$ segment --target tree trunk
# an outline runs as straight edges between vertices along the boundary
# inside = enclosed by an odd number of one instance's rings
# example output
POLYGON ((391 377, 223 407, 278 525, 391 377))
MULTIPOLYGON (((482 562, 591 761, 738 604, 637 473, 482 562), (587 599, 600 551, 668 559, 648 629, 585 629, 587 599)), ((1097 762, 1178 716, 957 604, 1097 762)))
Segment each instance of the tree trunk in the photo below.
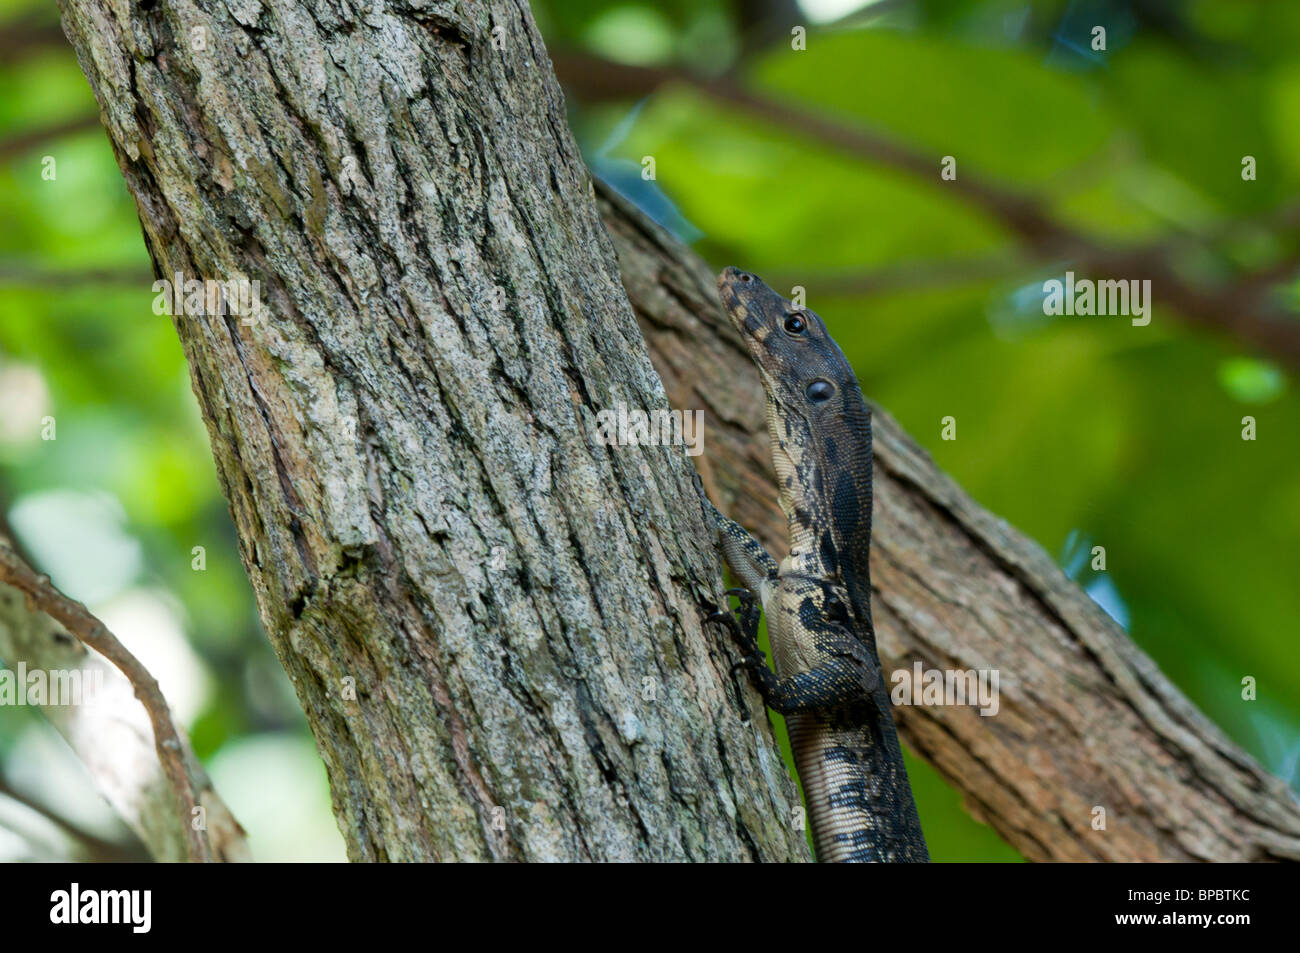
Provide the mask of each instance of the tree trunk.
MULTIPOLYGON (((707 605, 721 601, 718 567, 688 462, 678 449, 601 446, 593 419, 602 408, 662 409, 668 402, 635 325, 539 38, 523 3, 381 3, 349 19, 320 2, 228 0, 211 15, 185 0, 160 0, 147 11, 101 0, 62 0, 65 26, 98 99, 159 275, 262 281, 264 308, 222 319, 175 314, 265 627, 301 698, 328 769, 339 821, 353 859, 794 859, 807 857, 791 784, 751 690, 738 706, 721 637, 700 623, 707 605)), ((898 708, 903 736, 966 794, 969 805, 1031 859, 1245 859, 1300 856, 1300 812, 1286 791, 1208 724, 1037 547, 971 503, 885 415, 877 413, 875 612, 886 671, 920 659, 928 667, 1001 669, 1002 713, 990 719, 969 708, 898 708), (1107 830, 1092 831, 1093 807, 1108 809, 1107 830)), ((615 201, 603 209, 621 259, 622 277, 675 408, 707 408, 705 485, 774 550, 782 550, 754 369, 716 310, 711 274, 699 260, 615 201)))
POLYGON ((705 606, 722 602, 720 571, 690 465, 679 447, 604 446, 594 416, 605 407, 664 408, 666 401, 631 312, 542 44, 525 3, 371 3, 353 16, 326 2, 161 0, 148 8, 99 0, 62 0, 64 25, 95 93, 160 277, 260 280, 262 306, 226 317, 174 314, 266 631, 297 690, 327 767, 337 817, 353 860, 782 860, 808 857, 803 831, 790 821, 798 798, 759 706, 739 693, 705 606))
MULTIPOLYGON (((902 739, 963 794, 966 807, 1030 860, 1181 861, 1300 860, 1300 806, 1286 785, 1263 770, 1192 705, 1104 612, 1058 568, 1038 545, 974 503, 885 412, 873 405, 875 491, 871 564, 874 617, 883 670, 940 669, 999 669, 1000 709, 995 717, 980 716, 975 707, 895 706, 902 739), (1092 828, 1097 807, 1105 809, 1105 830, 1092 828)), ((608 190, 602 190, 601 210, 618 252, 627 290, 673 405, 706 407, 707 453, 697 458, 709 495, 780 558, 788 547, 766 443, 765 407, 756 367, 717 304, 713 273, 701 260, 608 190)))

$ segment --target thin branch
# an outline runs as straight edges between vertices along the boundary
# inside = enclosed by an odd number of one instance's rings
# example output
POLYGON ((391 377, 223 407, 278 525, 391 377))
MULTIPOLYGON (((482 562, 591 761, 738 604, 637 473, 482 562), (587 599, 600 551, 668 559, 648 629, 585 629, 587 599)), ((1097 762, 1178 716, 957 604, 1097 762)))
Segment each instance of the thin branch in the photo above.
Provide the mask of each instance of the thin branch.
POLYGON ((788 103, 751 91, 729 78, 711 79, 678 68, 631 66, 580 53, 560 53, 553 58, 558 78, 585 100, 594 101, 623 97, 641 97, 668 82, 683 82, 717 100, 868 161, 883 164, 952 191, 981 208, 1024 239, 1061 245, 1078 243, 1082 239, 1056 225, 1039 203, 1028 197, 1011 192, 966 170, 957 179, 941 182, 936 157, 901 144, 858 126, 852 126, 809 109, 806 104, 788 103))
POLYGON ((816 287, 819 297, 878 295, 914 290, 968 284, 994 279, 1007 279, 1022 275, 1033 268, 1035 263, 1026 259, 998 255, 992 256, 906 262, 870 270, 830 273, 779 273, 772 276, 773 286, 785 288, 797 284, 816 287))
MULTIPOLYGON (((1300 322, 1271 291, 1271 283, 1296 271, 1291 264, 1221 285, 1194 284, 1185 279, 1177 262, 1175 246, 1163 245, 1111 248, 1056 221, 1041 201, 965 169, 956 180, 941 181, 935 156, 909 147, 858 126, 814 112, 805 105, 784 102, 744 88, 730 78, 710 79, 679 69, 618 64, 582 53, 559 53, 553 59, 559 79, 582 99, 596 101, 624 97, 641 98, 667 82, 685 83, 716 100, 871 163, 892 168, 947 192, 992 217, 1018 238, 1025 254, 1040 262, 1069 262, 1079 271, 1097 275, 1137 274, 1149 279, 1163 300, 1188 324, 1232 334, 1292 366, 1300 369, 1300 322)), ((1292 218, 1290 209, 1283 209, 1284 218, 1292 218)))
POLYGON ((94 862, 141 862, 150 859, 140 840, 133 838, 133 844, 128 846, 105 839, 86 831, 42 804, 15 789, 0 776, 0 795, 39 815, 67 836, 78 843, 94 862))
POLYGON ((60 138, 64 136, 89 130, 100 126, 98 114, 87 114, 32 129, 25 130, 0 141, 0 160, 23 154, 49 140, 60 138))
POLYGON ((179 808, 179 818, 186 832, 190 861, 195 862, 213 862, 212 852, 205 833, 195 828, 191 821, 199 804, 199 798, 184 763, 183 747, 166 702, 154 677, 84 605, 69 598, 55 588, 47 577, 34 572, 6 546, 0 545, 0 581, 11 585, 26 596, 29 606, 42 612, 62 625, 84 644, 112 662, 128 680, 147 712, 153 728, 156 751, 173 789, 179 808))
POLYGON ((20 260, 0 260, 0 286, 7 286, 66 289, 79 286, 124 286, 142 288, 150 288, 155 277, 147 268, 123 267, 67 269, 50 269, 34 263, 20 260))
POLYGON ((70 51, 70 46, 58 24, 57 15, 52 18, 39 14, 32 14, 0 25, 0 56, 7 65, 12 65, 26 58, 49 49, 60 47, 70 51))
POLYGON ((0 488, 0 547, 8 546, 20 560, 29 565, 35 564, 31 554, 27 549, 11 524, 8 515, 10 503, 2 488, 0 488))

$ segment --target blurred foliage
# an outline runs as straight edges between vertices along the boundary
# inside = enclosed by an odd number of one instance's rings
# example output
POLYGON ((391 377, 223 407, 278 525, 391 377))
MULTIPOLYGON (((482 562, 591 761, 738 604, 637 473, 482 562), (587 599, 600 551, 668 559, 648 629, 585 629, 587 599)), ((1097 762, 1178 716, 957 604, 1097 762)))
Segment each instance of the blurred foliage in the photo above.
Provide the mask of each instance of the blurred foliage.
MULTIPOLYGON (((160 678, 175 708, 196 712, 186 727, 201 759, 219 758, 231 773, 217 785, 256 792, 239 773, 264 768, 266 757, 243 757, 276 742, 312 746, 304 717, 260 627, 181 348, 169 318, 153 314, 150 264, 132 203, 103 131, 96 127, 35 144, 0 160, 0 507, 0 514, 58 584, 102 613, 124 593, 169 594, 187 644, 157 644, 168 632, 119 631, 130 648, 158 653, 159 668, 183 668, 197 657, 206 677, 199 686, 160 678), (123 540, 135 542, 140 558, 123 568, 123 540), (40 439, 45 415, 54 418, 56 440, 40 439), (193 549, 204 547, 205 569, 193 570, 193 549), (55 159, 53 180, 42 178, 46 155, 55 159), (112 502, 106 516, 102 505, 69 506, 80 500, 112 502)), ((7 56, 0 72, 0 142, 98 113, 95 101, 48 3, 8 3, 0 16, 0 34, 24 31, 35 39, 7 56)), ((260 859, 341 858, 320 763, 302 773, 303 758, 287 758, 280 784, 317 790, 317 800, 301 809, 316 820, 295 823, 287 813, 267 829, 312 828, 316 843, 253 850, 260 859)), ((39 726, 6 710, 0 718, 0 767, 13 774, 4 756, 39 726)), ((233 809, 243 819, 260 809, 256 802, 233 809)), ((49 802, 49 793, 38 789, 28 794, 49 802)))
MULTIPOLYGON (((1160 241, 1178 246, 1182 270, 1220 282, 1294 258, 1297 238, 1279 219, 1300 182, 1300 4, 1166 1, 816 0, 625 2, 550 0, 533 5, 553 59, 577 52, 632 65, 732 79, 754 93, 881 134, 935 160, 930 182, 715 98, 683 78, 623 99, 570 89, 571 123, 592 167, 689 240, 711 264, 751 267, 783 289, 804 285, 864 384, 976 499, 1043 544, 1223 730, 1294 785, 1300 746, 1300 610, 1296 542, 1300 536, 1299 401, 1287 364, 1227 336, 1188 328, 1155 291, 1154 321, 1143 329, 1122 318, 1044 318, 1039 288, 1071 263, 1033 264, 1020 240, 939 180, 939 158, 1037 199, 1060 225, 1116 247, 1160 241), (853 280, 911 270, 918 278, 852 293, 853 280), (1096 574, 1078 554, 1105 545, 1108 569, 1096 574), (1259 701, 1241 701, 1241 678, 1259 679, 1259 701), (940 440, 940 418, 957 416, 958 440, 940 440), (1241 440, 1241 417, 1257 418, 1259 439, 1241 440), (1107 27, 1107 51, 1089 48, 1093 26, 1107 27), (792 50, 790 29, 807 27, 807 50, 792 50), (1242 181, 1244 155, 1256 157, 1258 180, 1242 181), (641 179, 642 157, 655 158, 656 180, 641 179)), ((300 800, 282 811, 322 811, 277 840, 274 804, 247 805, 265 836, 259 856, 337 857, 319 766, 300 755, 307 728, 260 630, 178 343, 168 320, 152 314, 149 266, 132 205, 102 131, 91 128, 0 151, 0 507, 35 551, 37 536, 57 540, 48 570, 84 563, 58 551, 121 534, 140 547, 126 586, 170 594, 186 638, 210 678, 190 727, 198 750, 241 797, 258 798, 258 780, 281 764, 300 800), (71 512, 56 491, 113 501, 120 516, 81 536, 55 533, 50 513, 71 512), (56 418, 57 441, 39 439, 39 419, 56 418), (206 571, 191 569, 192 548, 206 547, 206 571), (41 178, 43 156, 57 160, 57 179, 41 178)), ((8 44, 0 74, 0 145, 96 113, 93 98, 44 0, 0 2, 0 33, 27 40, 8 44)), ((957 795, 925 764, 908 761, 935 859, 1013 860, 1017 855, 962 811, 957 795)), ((0 760, 11 755, 32 717, 0 716, 0 760)), ((1300 286, 1275 289, 1296 307, 1300 286)))

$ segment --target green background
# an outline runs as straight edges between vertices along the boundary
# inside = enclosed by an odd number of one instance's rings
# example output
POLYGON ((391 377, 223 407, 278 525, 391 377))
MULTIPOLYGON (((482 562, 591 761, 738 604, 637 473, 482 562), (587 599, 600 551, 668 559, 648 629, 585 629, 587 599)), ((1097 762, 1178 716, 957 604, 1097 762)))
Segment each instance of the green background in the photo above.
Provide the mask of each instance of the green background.
MULTIPOLYGON (((532 5, 553 58, 617 61, 676 74, 641 94, 615 98, 581 83, 568 93, 572 126, 592 168, 688 240, 712 265, 750 268, 784 292, 800 284, 854 365, 865 391, 885 406, 977 500, 1037 540, 1120 622, 1184 692, 1269 769, 1296 785, 1300 744, 1297 548, 1300 532, 1299 403, 1285 362, 1222 332, 1189 327, 1155 289, 1152 324, 1134 328, 1125 317, 1044 317, 1040 286, 1071 267, 1068 255, 1044 263, 1027 244, 939 179, 940 160, 1038 201, 1059 226, 1114 248, 1159 244, 1188 281, 1228 288, 1259 271, 1270 276, 1264 291, 1295 309, 1296 198, 1300 174, 1300 3, 851 3, 557 2, 532 5), (878 134, 933 161, 929 178, 833 146, 799 126, 724 102, 689 77, 721 78, 766 99, 878 134), (956 416, 958 440, 940 439, 941 418, 956 416), (1091 571, 1088 553, 1104 545, 1107 571, 1091 571), (793 24, 807 27, 806 50, 791 49, 793 24), (1243 415, 1257 419, 1258 440, 1241 439, 1243 415), (1258 700, 1242 700, 1243 677, 1258 679, 1258 700), (1089 48, 1096 25, 1107 28, 1107 50, 1089 48), (1242 157, 1256 159, 1257 180, 1242 180, 1242 157), (641 177, 644 157, 654 158, 655 180, 641 177)), ((43 1, 0 4, 0 511, 24 545, 59 585, 100 612, 156 668, 259 859, 342 859, 320 762, 290 689, 261 632, 178 343, 168 318, 152 314, 151 274, 138 223, 82 74, 43 1), (41 440, 39 420, 54 416, 58 439, 41 440), (206 570, 191 569, 193 547, 206 548, 206 570)), ((27 709, 0 710, 0 780, 96 835, 131 843, 43 721, 27 709)), ((1018 860, 1017 854, 962 810, 958 797, 923 763, 908 761, 935 860, 1018 860)))

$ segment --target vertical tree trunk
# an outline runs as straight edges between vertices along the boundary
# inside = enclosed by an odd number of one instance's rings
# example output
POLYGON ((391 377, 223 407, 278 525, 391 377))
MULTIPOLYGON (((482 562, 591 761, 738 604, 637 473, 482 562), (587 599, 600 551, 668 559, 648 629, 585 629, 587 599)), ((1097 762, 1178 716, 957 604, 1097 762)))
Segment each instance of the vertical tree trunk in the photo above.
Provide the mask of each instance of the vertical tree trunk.
POLYGON ((315 0, 164 0, 148 5, 62 0, 64 25, 96 95, 160 277, 260 280, 261 308, 226 317, 174 314, 264 624, 304 706, 328 770, 337 816, 353 860, 781 860, 807 857, 803 831, 789 821, 797 798, 759 707, 740 704, 716 630, 703 627, 704 604, 721 601, 719 569, 689 464, 680 447, 605 447, 596 438, 595 413, 608 407, 663 408, 667 401, 627 302, 548 60, 525 2, 380 2, 352 8, 315 0))
MULTIPOLYGON (((689 466, 679 448, 601 446, 593 419, 602 408, 660 409, 667 403, 624 295, 542 46, 524 4, 382 2, 345 15, 321 2, 227 0, 208 11, 184 0, 160 0, 146 10, 101 0, 62 0, 65 27, 96 93, 159 275, 262 281, 262 308, 222 318, 175 314, 265 626, 306 710, 330 775, 337 813, 353 859, 806 859, 791 785, 751 691, 739 708, 717 633, 701 627, 702 605, 720 602, 718 570, 689 466)), ((1300 810, 1286 789, 1210 725, 1039 548, 972 502, 883 414, 877 417, 875 609, 884 667, 994 668, 1003 672, 1001 716, 982 719, 971 706, 899 708, 900 731, 1007 840, 1033 859, 1300 859, 1300 810), (1107 831, 1090 826, 1097 806, 1108 809, 1107 831)), ((704 479, 712 494, 777 551, 783 546, 761 430, 757 375, 715 309, 711 278, 700 261, 613 199, 604 206, 635 308, 675 406, 709 410, 704 479)))

